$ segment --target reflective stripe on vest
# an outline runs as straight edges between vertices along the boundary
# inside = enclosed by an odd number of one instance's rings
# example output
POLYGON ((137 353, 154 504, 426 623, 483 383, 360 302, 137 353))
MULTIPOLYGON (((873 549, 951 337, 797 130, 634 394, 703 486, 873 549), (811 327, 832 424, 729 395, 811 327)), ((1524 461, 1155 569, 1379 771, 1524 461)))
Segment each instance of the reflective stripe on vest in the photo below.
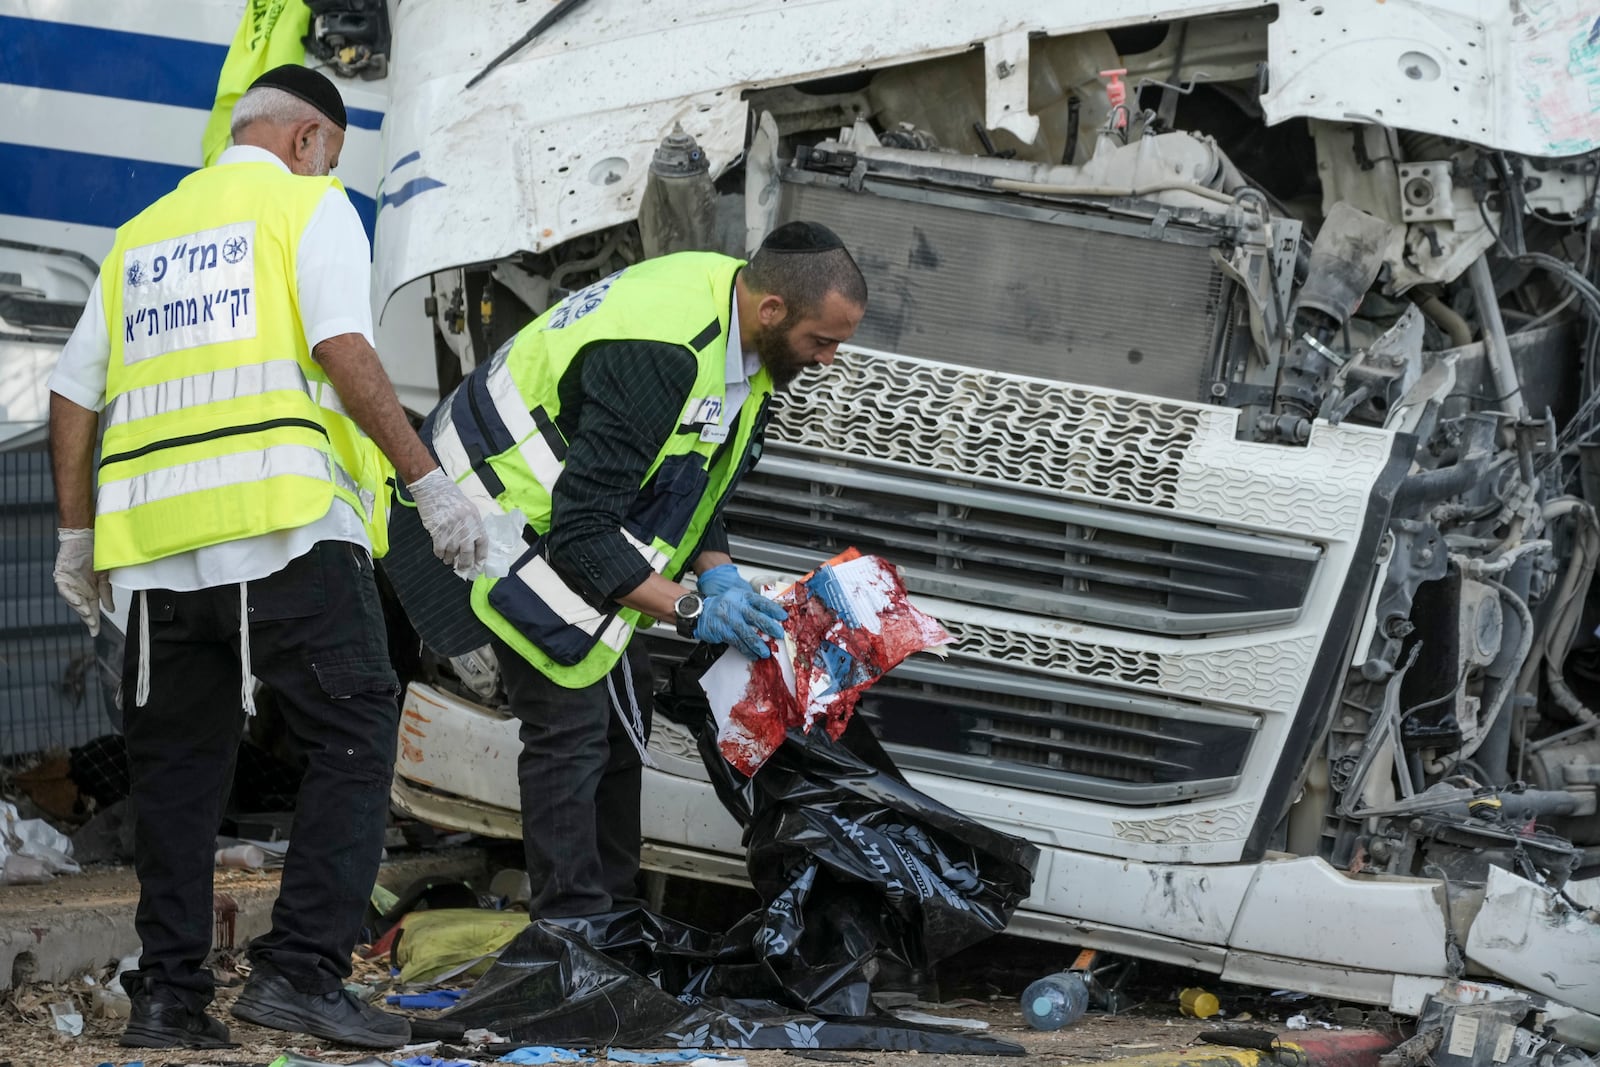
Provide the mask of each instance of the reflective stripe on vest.
POLYGON ((187 494, 287 476, 336 481, 348 493, 358 493, 356 482, 322 450, 304 445, 278 445, 267 448, 240 452, 163 467, 156 471, 104 484, 97 495, 97 514, 111 515, 144 505, 187 494))

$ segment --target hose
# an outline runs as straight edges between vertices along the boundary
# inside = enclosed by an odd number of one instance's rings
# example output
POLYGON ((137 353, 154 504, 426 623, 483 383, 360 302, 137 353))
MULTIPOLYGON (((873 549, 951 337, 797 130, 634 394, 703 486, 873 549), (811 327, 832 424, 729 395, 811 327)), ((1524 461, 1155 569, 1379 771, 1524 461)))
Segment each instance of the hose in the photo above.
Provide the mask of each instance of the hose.
MULTIPOLYGON (((1532 648, 1534 628, 1532 614, 1523 599, 1500 583, 1485 578, 1484 582, 1515 610, 1521 623, 1521 633, 1518 646, 1496 692, 1494 702, 1480 719, 1477 733, 1471 742, 1464 744, 1457 755, 1458 761, 1470 758, 1488 737, 1497 718, 1507 704, 1513 691, 1518 689, 1517 680, 1532 648)), ((1529 541, 1529 546, 1542 543, 1529 541)))
POLYGON ((1581 618, 1584 600, 1593 577, 1593 567, 1600 554, 1600 524, 1592 506, 1579 498, 1565 497, 1547 502, 1541 513, 1546 522, 1569 515, 1577 516, 1583 527, 1555 598, 1553 616, 1541 641, 1539 654, 1522 665, 1517 688, 1524 692, 1530 687, 1541 662, 1546 666, 1545 678, 1558 705, 1583 724, 1596 721, 1597 713, 1579 700, 1564 681, 1563 670, 1567 652, 1581 618))
POLYGON ((1011 179, 995 179, 992 183, 993 187, 1000 190, 1047 195, 1065 195, 1115 197, 1136 197, 1158 192, 1171 191, 1186 192, 1229 206, 1234 204, 1234 196, 1191 182, 1174 181, 1154 183, 1136 188, 1092 185, 1078 186, 1028 182, 1011 179))
POLYGON ((1452 347, 1463 347, 1472 343, 1472 336, 1470 328, 1465 319, 1435 294, 1421 301, 1417 305, 1424 315, 1446 333, 1450 340, 1452 347))

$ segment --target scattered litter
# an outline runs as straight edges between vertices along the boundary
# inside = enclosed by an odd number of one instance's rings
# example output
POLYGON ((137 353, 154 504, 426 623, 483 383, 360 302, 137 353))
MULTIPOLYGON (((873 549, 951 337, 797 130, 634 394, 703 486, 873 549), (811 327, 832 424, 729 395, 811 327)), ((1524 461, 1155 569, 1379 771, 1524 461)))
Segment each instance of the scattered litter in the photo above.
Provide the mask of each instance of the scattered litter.
POLYGON ((470 1061, 455 1059, 445 1059, 435 1058, 429 1055, 420 1055, 391 1061, 395 1067, 473 1067, 470 1061))
POLYGON ((400 981, 407 986, 426 985, 452 980, 477 977, 485 972, 502 950, 530 921, 527 912, 492 911, 476 908, 431 908, 406 914, 395 928, 403 931, 394 947, 394 958, 400 967, 400 981))
POLYGON ((131 1002, 127 995, 119 989, 115 991, 106 986, 95 986, 90 993, 91 1008, 96 1017, 106 1019, 127 1019, 131 1012, 131 1002))
POLYGON ((1220 1003, 1215 995, 1199 987, 1190 987, 1181 990, 1179 997, 1180 1011, 1184 1016, 1199 1019, 1206 1019, 1218 1015, 1220 1011, 1220 1003))
POLYGON ((1309 994, 1302 992, 1281 989, 1273 991, 1269 994, 1271 998, 1276 1000, 1294 1002, 1309 999, 1309 994))
POLYGON ((724 1061, 741 1061, 742 1057, 710 1053, 697 1049, 683 1049, 667 1051, 641 1052, 613 1048, 607 1051, 607 1059, 613 1062, 640 1064, 685 1063, 724 1061))
POLYGON ((54 1027, 57 1031, 73 1037, 81 1035, 84 1028, 84 1018, 71 1001, 51 1003, 49 1007, 54 1027))
POLYGON ((385 1000, 388 1004, 408 1009, 444 1009, 450 1007, 466 993, 464 989, 440 989, 419 993, 397 994, 388 995, 385 1000))
POLYGON ((1110 1047, 1118 1049, 1137 1050, 1158 1048, 1163 1047, 1159 1042, 1138 1042, 1136 1043, 1114 1043, 1110 1047))
POLYGON ((78 873, 80 868, 72 859, 72 841, 41 819, 22 819, 15 804, 0 801, 0 884, 20 885, 47 882, 60 873, 78 873))
POLYGON ((1247 1011, 1241 1011, 1232 1016, 1228 1017, 1229 1021, 1237 1023, 1253 1021, 1253 1014, 1247 1011))
POLYGON ((1020 999, 1020 1006, 1025 1022, 1035 1030, 1052 1031, 1075 1023, 1087 1010, 1090 998, 1084 975, 1073 970, 1045 976, 1032 982, 1024 991, 1020 999))
POLYGON ((905 1022, 923 1025, 939 1026, 972 1031, 980 1031, 989 1029, 989 1023, 978 1019, 944 1016, 911 1009, 899 1009, 890 1013, 905 1022))
POLYGON ((491 1029, 483 1028, 470 1028, 463 1033, 462 1040, 467 1044, 477 1046, 505 1044, 507 1039, 491 1029))
POLYGON ((113 992, 126 996, 126 992, 122 984, 122 976, 126 973, 137 968, 139 964, 140 953, 136 952, 123 957, 118 963, 112 976, 106 983, 106 988, 113 992))
POLYGON ((591 1058, 583 1054, 583 1050, 574 1050, 566 1048, 550 1046, 527 1046, 515 1050, 501 1057, 499 1062, 527 1065, 537 1065, 557 1063, 577 1063, 590 1062, 591 1058))
POLYGON ((1303 1031, 1308 1029, 1308 1018, 1303 1014, 1297 1014, 1287 1018, 1285 1022, 1286 1027, 1291 1030, 1303 1031))
POLYGON ((266 855, 263 850, 252 844, 240 844, 229 847, 217 849, 214 855, 214 866, 221 868, 259 870, 266 866, 266 855))

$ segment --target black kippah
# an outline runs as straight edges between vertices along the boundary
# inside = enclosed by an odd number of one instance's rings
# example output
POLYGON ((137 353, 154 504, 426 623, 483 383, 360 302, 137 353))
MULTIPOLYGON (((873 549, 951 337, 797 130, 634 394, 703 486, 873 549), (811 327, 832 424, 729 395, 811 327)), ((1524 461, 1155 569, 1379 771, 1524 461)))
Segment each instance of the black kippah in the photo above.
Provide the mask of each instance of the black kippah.
POLYGON ((306 67, 292 64, 286 64, 265 72, 251 84, 250 89, 261 87, 275 88, 295 96, 318 110, 342 130, 347 129, 347 117, 344 104, 337 88, 325 75, 306 67))
POLYGON ((792 221, 776 228, 762 242, 762 249, 778 253, 812 253, 844 248, 843 242, 831 229, 819 223, 806 221, 792 221))

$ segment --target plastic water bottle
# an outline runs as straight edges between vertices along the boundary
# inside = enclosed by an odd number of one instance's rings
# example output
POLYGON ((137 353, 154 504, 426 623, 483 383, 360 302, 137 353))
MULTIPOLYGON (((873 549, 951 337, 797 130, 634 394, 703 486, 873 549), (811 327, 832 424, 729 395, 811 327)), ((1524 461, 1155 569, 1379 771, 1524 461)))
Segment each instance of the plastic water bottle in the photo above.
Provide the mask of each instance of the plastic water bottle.
POLYGON ((1021 997, 1021 1010, 1028 1024, 1035 1029, 1046 1031, 1056 1030, 1075 1022, 1085 1013, 1089 1002, 1089 994, 1082 975, 1072 972, 1061 972, 1038 979, 1028 986, 1021 997))

